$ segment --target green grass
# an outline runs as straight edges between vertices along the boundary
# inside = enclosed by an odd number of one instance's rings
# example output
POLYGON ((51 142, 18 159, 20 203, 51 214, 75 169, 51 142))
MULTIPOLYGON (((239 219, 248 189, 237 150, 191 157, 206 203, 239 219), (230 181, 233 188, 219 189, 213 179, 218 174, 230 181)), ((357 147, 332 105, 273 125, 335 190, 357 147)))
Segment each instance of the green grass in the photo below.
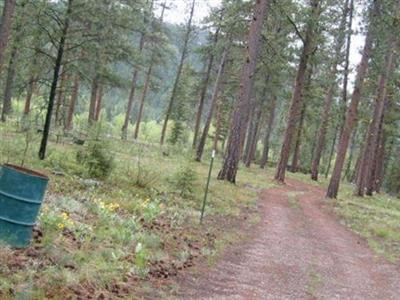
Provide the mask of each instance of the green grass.
POLYGON ((215 259, 225 246, 238 240, 239 236, 234 227, 224 228, 224 223, 234 224, 242 213, 253 213, 250 222, 254 223, 258 220, 254 212, 256 207, 258 190, 272 186, 271 175, 256 167, 240 169, 237 185, 215 180, 222 160, 216 159, 205 216, 204 226, 199 225, 200 210, 208 171, 209 151, 205 154, 204 163, 194 163, 190 151, 181 147, 162 147, 149 143, 122 142, 117 138, 111 138, 111 151, 115 158, 115 167, 108 178, 99 182, 99 187, 86 184, 87 172, 76 160, 76 154, 82 147, 65 140, 57 144, 54 139, 49 145, 48 157, 44 162, 37 159, 39 137, 35 132, 30 136, 28 151, 24 156, 25 135, 18 132, 11 126, 0 125, 1 140, 6 141, 0 145, 0 162, 19 164, 24 160, 26 166, 50 175, 50 182, 46 198, 39 217, 38 226, 43 238, 35 240, 29 250, 15 251, 4 246, 0 248, 0 299, 37 299, 75 297, 80 293, 83 298, 88 294, 110 296, 117 290, 123 294, 126 287, 132 295, 156 291, 135 281, 147 279, 151 270, 156 269, 156 263, 170 268, 174 265, 183 265, 188 263, 193 255, 208 255, 211 260, 215 259), (193 194, 184 197, 178 192, 175 178, 183 167, 190 167, 197 174, 193 183, 193 194), (64 175, 54 175, 53 170, 64 175))
POLYGON ((302 194, 302 192, 298 192, 294 191, 295 192, 289 192, 287 193, 288 199, 289 204, 291 208, 296 209, 300 209, 300 205, 297 197, 302 194))
MULTIPOLYGON (((86 184, 87 172, 76 160, 76 154, 82 147, 65 140, 57 144, 54 137, 49 145, 48 158, 44 161, 37 160, 37 153, 40 137, 34 132, 30 135, 18 133, 12 124, 6 127, 2 124, 0 128, 0 162, 19 164, 24 160, 25 166, 44 172, 50 176, 50 185, 38 222, 43 237, 25 251, 14 251, 4 246, 0 248, 0 299, 63 299, 70 295, 84 294, 111 296, 116 290, 124 293, 126 287, 130 293, 141 295, 157 291, 146 281, 137 282, 148 277, 151 270, 191 263, 191 256, 198 255, 213 264, 225 247, 241 239, 237 227, 243 223, 242 214, 250 214, 246 221, 251 225, 261 220, 256 213, 258 191, 275 186, 271 174, 255 166, 248 169, 241 166, 236 185, 215 180, 221 164, 221 159, 217 158, 213 172, 203 226, 198 225, 211 152, 207 150, 202 163, 194 163, 190 149, 180 146, 169 146, 161 147, 157 144, 124 142, 116 138, 108 138, 115 161, 115 167, 108 178, 95 187, 86 184), (192 193, 183 198, 176 185, 176 178, 183 167, 192 169, 196 175, 191 187, 192 193), (29 139, 29 146, 25 156, 25 143, 29 139), (54 175, 53 171, 62 172, 63 176, 54 175)), ((350 228, 366 238, 373 249, 393 261, 400 258, 400 201, 384 194, 372 197, 358 198, 353 196, 351 187, 343 184, 339 199, 332 203, 337 213, 350 228)), ((290 176, 311 184, 326 185, 326 181, 317 184, 304 174, 295 174, 290 176)), ((299 207, 294 194, 288 196, 293 208, 299 207)), ((149 126, 149 136, 154 134, 154 126, 149 126)))
POLYGON ((360 197, 354 196, 352 186, 347 185, 343 185, 340 193, 338 199, 333 202, 334 210, 344 221, 347 226, 362 236, 367 239, 368 243, 375 252, 386 257, 389 261, 398 261, 400 257, 400 200, 383 193, 372 196, 360 197))

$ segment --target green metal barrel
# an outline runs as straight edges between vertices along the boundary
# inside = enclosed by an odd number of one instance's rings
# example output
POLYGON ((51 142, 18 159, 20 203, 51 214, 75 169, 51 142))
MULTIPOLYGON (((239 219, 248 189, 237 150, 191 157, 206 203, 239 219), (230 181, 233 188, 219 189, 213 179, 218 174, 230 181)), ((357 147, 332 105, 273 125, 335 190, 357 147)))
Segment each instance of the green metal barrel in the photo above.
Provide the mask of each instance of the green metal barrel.
POLYGON ((22 248, 28 246, 31 239, 33 227, 35 224, 46 189, 49 180, 47 176, 41 174, 27 169, 12 165, 7 164, 2 166, 0 170, 0 239, 10 245, 17 248, 22 248))

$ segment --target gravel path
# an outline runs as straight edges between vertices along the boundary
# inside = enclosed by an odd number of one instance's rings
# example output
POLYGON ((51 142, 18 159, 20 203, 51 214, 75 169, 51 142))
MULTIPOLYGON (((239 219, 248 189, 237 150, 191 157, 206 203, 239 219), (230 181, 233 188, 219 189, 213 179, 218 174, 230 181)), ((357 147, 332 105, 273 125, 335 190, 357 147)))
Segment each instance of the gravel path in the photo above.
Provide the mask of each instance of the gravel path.
POLYGON ((248 235, 252 236, 245 244, 228 249, 218 263, 212 269, 206 269, 201 277, 181 278, 182 288, 179 298, 184 299, 353 299, 378 299, 400 299, 400 265, 391 264, 376 256, 369 248, 366 242, 337 222, 336 218, 323 207, 324 190, 298 181, 289 180, 286 185, 264 191, 261 195, 262 222, 248 235))

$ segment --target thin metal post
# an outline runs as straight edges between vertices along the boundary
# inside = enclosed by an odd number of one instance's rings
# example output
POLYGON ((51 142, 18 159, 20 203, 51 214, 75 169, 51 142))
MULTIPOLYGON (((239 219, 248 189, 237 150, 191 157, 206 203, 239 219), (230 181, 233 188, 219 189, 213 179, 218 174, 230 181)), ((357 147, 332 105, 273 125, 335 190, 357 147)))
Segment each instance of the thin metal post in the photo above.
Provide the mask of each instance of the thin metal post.
POLYGON ((215 157, 215 150, 213 150, 212 153, 210 165, 207 182, 203 202, 200 219, 200 224, 202 224, 205 208, 208 194, 209 186, 212 173, 213 165, 215 157))

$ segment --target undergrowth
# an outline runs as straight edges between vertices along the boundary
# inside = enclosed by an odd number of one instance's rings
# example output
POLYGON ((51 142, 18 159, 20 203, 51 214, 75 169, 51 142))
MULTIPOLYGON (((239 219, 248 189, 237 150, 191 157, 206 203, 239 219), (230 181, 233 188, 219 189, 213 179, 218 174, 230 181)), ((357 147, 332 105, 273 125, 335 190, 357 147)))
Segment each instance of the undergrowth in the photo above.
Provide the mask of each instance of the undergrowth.
POLYGON ((81 145, 74 144, 72 139, 62 139, 56 144, 54 140, 50 143, 47 159, 42 162, 37 158, 38 143, 40 139, 36 134, 26 149, 21 146, 21 150, 11 151, 13 147, 22 143, 25 137, 12 127, 6 128, 2 126, 1 138, 7 140, 0 149, 0 163, 10 162, 19 165, 24 161, 25 166, 42 172, 51 177, 47 195, 41 210, 31 246, 27 249, 13 250, 4 245, 0 247, 0 299, 44 299, 48 298, 63 299, 92 296, 98 298, 154 292, 160 298, 159 289, 149 289, 149 285, 137 284, 141 281, 151 284, 153 279, 174 277, 181 270, 192 267, 200 257, 215 257, 222 250, 226 240, 234 240, 235 228, 223 228, 227 221, 234 222, 244 209, 255 209, 258 189, 270 187, 266 172, 256 168, 242 169, 236 185, 215 180, 221 162, 217 159, 213 173, 203 227, 199 225, 200 210, 208 171, 208 153, 202 163, 194 163, 190 151, 171 147, 161 147, 147 143, 124 142, 110 137, 81 145), (108 168, 109 157, 112 157, 112 167, 108 168), (102 154, 97 151, 100 142, 102 154))

